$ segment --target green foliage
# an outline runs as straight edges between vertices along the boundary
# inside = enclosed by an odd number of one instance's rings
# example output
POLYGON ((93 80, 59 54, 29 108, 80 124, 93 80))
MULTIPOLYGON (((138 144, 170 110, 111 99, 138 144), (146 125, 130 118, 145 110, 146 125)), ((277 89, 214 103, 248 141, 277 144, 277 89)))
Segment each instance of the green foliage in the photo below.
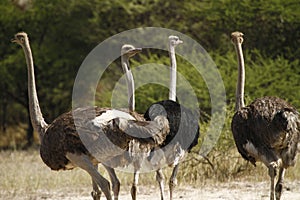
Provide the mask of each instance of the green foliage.
MULTIPOLYGON (((36 81, 41 108, 47 121, 51 121, 60 114, 70 109, 73 85, 78 69, 85 57, 98 43, 115 34, 133 28, 149 26, 155 26, 173 29, 190 36, 206 48, 217 65, 225 86, 228 105, 233 105, 234 99, 237 71, 237 64, 235 52, 230 40, 229 36, 232 31, 239 30, 245 34, 243 46, 245 53, 246 77, 245 95, 248 103, 258 97, 269 95, 278 96, 287 100, 296 107, 300 108, 299 95, 300 88, 299 80, 300 68, 299 68, 300 8, 298 0, 286 0, 256 1, 244 0, 240 1, 226 0, 206 1, 186 0, 188 1, 170 0, 163 1, 157 0, 120 0, 116 1, 100 0, 83 1, 75 0, 37 0, 27 1, 31 4, 24 9, 8 0, 2 0, 0 4, 0 76, 1 80, 0 103, 1 107, 0 111, 1 127, 24 124, 28 121, 27 78, 26 65, 22 49, 15 44, 11 44, 10 40, 17 31, 24 31, 29 34, 35 63, 36 81)), ((199 102, 199 108, 204 118, 201 124, 209 121, 211 109, 211 103, 208 89, 202 77, 191 64, 177 55, 178 72, 191 84, 199 102)), ((114 88, 122 75, 120 60, 116 60, 103 75, 98 85, 96 97, 97 105, 102 106, 110 106, 114 88)), ((136 89, 136 106, 138 112, 143 113, 152 102, 168 98, 168 89, 158 84, 149 84, 136 89)), ((169 67, 169 60, 167 52, 149 50, 138 55, 131 60, 133 68, 146 63, 158 63, 169 67)), ((178 91, 184 90, 179 81, 178 91)), ((230 132, 228 129, 225 135, 224 142, 230 132)), ((220 145, 233 146, 232 142, 220 145)), ((122 98, 126 100, 126 93, 122 98)))
MULTIPOLYGON (((299 60, 290 61, 280 56, 274 59, 272 58, 264 58, 258 50, 248 51, 246 50, 244 55, 245 59, 246 77, 245 89, 246 103, 247 104, 257 98, 265 96, 278 96, 288 101, 297 108, 300 106, 300 102, 298 98, 300 96, 299 73, 299 60)), ((212 56, 218 67, 223 78, 226 90, 226 94, 228 102, 234 102, 235 90, 237 75, 237 59, 233 48, 232 51, 222 55, 213 52, 212 56)))

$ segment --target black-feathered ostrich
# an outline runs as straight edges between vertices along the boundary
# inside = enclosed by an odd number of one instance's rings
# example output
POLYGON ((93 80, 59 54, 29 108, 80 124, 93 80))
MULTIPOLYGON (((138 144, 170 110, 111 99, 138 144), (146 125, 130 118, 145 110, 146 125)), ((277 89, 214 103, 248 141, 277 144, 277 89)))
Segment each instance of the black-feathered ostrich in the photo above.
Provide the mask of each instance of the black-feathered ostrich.
MULTIPOLYGON (((112 199, 110 192, 110 186, 108 181, 98 172, 97 165, 100 160, 108 161, 119 155, 121 151, 115 151, 114 147, 128 152, 133 155, 136 153, 136 146, 141 146, 149 151, 163 141, 169 131, 168 121, 165 117, 159 116, 153 122, 138 121, 128 113, 108 108, 89 107, 83 108, 79 108, 61 115, 50 124, 46 123, 42 115, 40 108, 36 90, 33 59, 27 34, 23 32, 16 34, 12 41, 18 43, 23 48, 25 55, 28 71, 28 89, 30 116, 34 128, 39 134, 41 144, 40 149, 40 155, 45 164, 53 170, 67 170, 79 167, 88 172, 92 178, 93 186, 93 190, 92 195, 94 200, 100 200, 100 195, 99 186, 108 200, 112 199), (94 143, 91 143, 92 149, 96 149, 97 159, 89 152, 79 136, 78 129, 85 134, 89 134, 94 138, 94 143), (76 120, 76 127, 74 122, 76 120)), ((140 50, 130 49, 125 55, 129 58, 140 50)), ((112 168, 106 167, 111 178, 116 177, 112 168)), ((118 199, 118 193, 114 192, 114 199, 118 199)))
MULTIPOLYGON (((170 166, 173 166, 173 170, 169 181, 170 199, 172 200, 174 187, 177 185, 177 180, 176 178, 179 166, 179 163, 183 158, 186 152, 189 152, 192 148, 198 144, 198 139, 200 134, 198 121, 199 119, 195 113, 176 102, 176 66, 175 47, 182 42, 177 36, 169 36, 169 49, 171 66, 170 69, 170 79, 169 100, 165 100, 157 102, 151 105, 147 110, 144 115, 145 119, 148 120, 154 119, 156 116, 165 115, 165 113, 168 120, 169 120, 170 132, 167 136, 166 140, 158 147, 163 150, 166 161, 170 166)), ((161 200, 165 199, 164 194, 164 176, 161 168, 157 170, 156 180, 159 184, 161 196, 161 200)))
POLYGON ((233 43, 235 47, 238 59, 238 79, 236 93, 236 112, 233 117, 231 126, 235 142, 238 150, 242 157, 255 165, 256 161, 261 161, 267 166, 271 180, 271 185, 270 200, 280 200, 282 192, 284 176, 285 170, 290 166, 294 165, 297 152, 297 147, 300 137, 300 123, 299 114, 296 109, 283 100, 277 97, 265 97, 259 98, 246 107, 244 104, 244 92, 245 72, 243 55, 242 51, 243 33, 239 32, 233 32, 231 35, 233 43), (276 170, 279 169, 279 176, 275 187, 276 170))

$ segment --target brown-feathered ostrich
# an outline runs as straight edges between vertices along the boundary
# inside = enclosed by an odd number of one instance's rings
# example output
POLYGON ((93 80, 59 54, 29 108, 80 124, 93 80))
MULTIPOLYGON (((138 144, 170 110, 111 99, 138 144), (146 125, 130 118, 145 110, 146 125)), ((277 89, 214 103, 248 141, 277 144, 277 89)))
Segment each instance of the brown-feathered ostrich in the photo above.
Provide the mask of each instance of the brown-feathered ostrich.
MULTIPOLYGON (((128 61, 128 60, 121 58, 123 72, 126 76, 128 96, 128 108, 130 113, 134 113, 135 117, 142 120, 144 119, 143 116, 140 115, 135 112, 135 89, 134 80, 131 69, 130 70, 130 65, 128 61)), ((134 172, 133 181, 131 189, 131 195, 133 200, 136 200, 137 188, 138 181, 139 175, 139 171, 141 167, 142 163, 146 156, 150 153, 151 149, 150 148, 147 152, 141 153, 139 157, 136 156, 136 158, 133 162, 134 168, 134 172)))
POLYGON ((256 161, 261 161, 267 166, 271 180, 271 185, 270 200, 280 200, 282 192, 284 176, 285 170, 290 166, 294 165, 297 152, 297 147, 300 137, 300 123, 299 114, 296 109, 283 100, 277 97, 262 97, 257 99, 248 106, 244 106, 244 92, 245 72, 243 55, 242 51, 243 33, 239 32, 233 32, 231 35, 233 43, 235 47, 238 59, 238 79, 236 93, 236 112, 233 117, 231 126, 235 142, 238 150, 242 157, 255 165, 256 161), (275 187, 275 180, 277 169, 279 169, 279 176, 275 187))
MULTIPOLYGON (((157 102, 151 105, 147 110, 144 115, 145 119, 148 120, 154 119, 156 116, 165 115, 169 121, 170 131, 162 145, 158 146, 163 150, 166 162, 171 166, 173 166, 173 170, 169 181, 170 199, 172 200, 173 196, 173 190, 177 184, 177 180, 176 178, 179 166, 179 163, 183 158, 186 152, 189 152, 192 148, 198 144, 198 139, 200 134, 197 114, 195 113, 176 102, 176 74, 177 68, 175 52, 175 47, 183 42, 176 36, 169 36, 169 49, 171 66, 170 69, 170 77, 169 100, 165 100, 157 102)), ((164 194, 164 176, 161 168, 157 167, 159 168, 156 173, 156 179, 159 184, 161 196, 161 200, 165 199, 164 194)))
MULTIPOLYGON (((12 41, 18 43, 23 48, 25 55, 28 71, 28 89, 30 116, 34 128, 39 134, 41 144, 40 149, 40 155, 45 164, 53 170, 67 170, 79 167, 89 173, 92 178, 93 188, 92 196, 94 200, 100 200, 100 195, 99 186, 108 200, 112 199, 110 192, 110 186, 108 181, 98 172, 97 165, 100 161, 109 161, 126 151, 133 156, 136 152, 136 146, 141 146, 145 149, 151 149, 161 143, 169 131, 168 121, 164 116, 158 116, 153 122, 138 121, 132 116, 126 112, 119 111, 114 109, 93 107, 79 108, 61 115, 50 124, 46 123, 41 112, 37 95, 35 81, 33 59, 28 38, 26 33, 22 32, 16 34, 12 41), (92 142, 89 149, 96 150, 93 154, 89 152, 79 136, 78 129, 81 133, 91 135, 92 142), (114 149, 123 150, 118 152, 114 149), (94 155, 97 155, 97 160, 94 155)), ((111 178, 116 177, 112 168, 106 167, 111 178)), ((128 56, 134 55, 135 49, 130 49, 128 56)), ((114 199, 118 199, 118 194, 114 192, 114 199)))
MULTIPOLYGON (((143 116, 135 112, 135 89, 133 76, 130 67, 128 60, 123 57, 121 59, 123 72, 126 76, 128 96, 128 108, 130 113, 137 119, 141 121, 145 120, 143 116)), ((133 158, 129 162, 133 163, 134 171, 133 181, 131 189, 131 195, 133 200, 136 200, 137 196, 137 188, 140 170, 144 161, 145 161, 145 158, 149 156, 151 149, 142 147, 143 146, 137 146, 137 145, 134 147, 138 153, 133 156, 130 156, 133 158)), ((165 136, 164 138, 159 138, 162 139, 158 142, 161 144, 165 139, 165 136)), ((128 46, 122 46, 125 48, 123 49, 130 48, 130 45, 126 45, 128 46)))

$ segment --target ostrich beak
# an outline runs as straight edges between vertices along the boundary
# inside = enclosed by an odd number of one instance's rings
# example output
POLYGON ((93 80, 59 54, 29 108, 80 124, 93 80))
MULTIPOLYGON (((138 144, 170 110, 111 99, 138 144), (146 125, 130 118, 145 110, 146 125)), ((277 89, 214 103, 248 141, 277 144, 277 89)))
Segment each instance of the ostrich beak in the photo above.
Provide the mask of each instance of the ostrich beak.
POLYGON ((182 44, 184 42, 181 40, 176 41, 179 43, 177 44, 182 44))
POLYGON ((12 43, 16 43, 18 41, 14 38, 12 38, 11 41, 12 43))
POLYGON ((132 49, 127 52, 127 55, 128 53, 130 57, 133 56, 138 53, 142 51, 142 48, 134 48, 136 49, 132 49))
POLYGON ((142 48, 136 48, 131 51, 134 53, 138 53, 142 51, 142 48))

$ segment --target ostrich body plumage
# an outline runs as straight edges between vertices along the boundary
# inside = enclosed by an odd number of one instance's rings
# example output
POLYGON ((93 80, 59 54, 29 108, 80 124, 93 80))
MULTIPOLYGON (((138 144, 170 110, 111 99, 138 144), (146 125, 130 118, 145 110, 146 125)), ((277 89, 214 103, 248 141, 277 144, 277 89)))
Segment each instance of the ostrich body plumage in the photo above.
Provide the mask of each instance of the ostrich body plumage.
POLYGON ((71 169, 74 167, 66 156, 67 153, 78 154, 84 154, 89 156, 93 163, 104 163, 107 161, 111 164, 117 166, 123 166, 131 162, 123 159, 124 163, 110 163, 111 160, 129 151, 133 142, 141 147, 141 152, 150 152, 151 149, 163 142, 166 136, 169 131, 169 127, 166 119, 161 119, 162 123, 154 121, 147 122, 145 121, 137 121, 132 117, 128 118, 124 118, 128 113, 120 114, 123 112, 119 111, 119 115, 112 118, 108 116, 107 121, 103 120, 101 125, 95 124, 94 119, 112 110, 109 108, 88 107, 84 108, 79 108, 63 114, 51 123, 44 136, 40 150, 41 156, 46 165, 54 170, 67 169, 71 169))
POLYGON ((192 148, 198 144, 198 139, 200 135, 198 120, 196 113, 195 113, 176 102, 171 100, 164 100, 152 104, 147 110, 144 115, 144 119, 149 120, 153 119, 157 116, 162 116, 160 115, 166 116, 169 122, 170 129, 170 133, 167 135, 166 139, 160 147, 163 148, 167 145, 171 144, 175 145, 175 144, 179 143, 182 149, 189 152, 192 148))
POLYGON ((232 120, 232 131, 238 150, 245 159, 250 161, 254 166, 256 161, 261 161, 265 163, 274 162, 281 158, 283 167, 287 168, 294 165, 297 152, 297 146, 300 139, 300 131, 299 129, 300 125, 299 114, 296 109, 283 100, 277 97, 263 97, 257 99, 249 105, 236 112, 232 120), (249 144, 253 146, 253 149, 249 148, 249 144))

